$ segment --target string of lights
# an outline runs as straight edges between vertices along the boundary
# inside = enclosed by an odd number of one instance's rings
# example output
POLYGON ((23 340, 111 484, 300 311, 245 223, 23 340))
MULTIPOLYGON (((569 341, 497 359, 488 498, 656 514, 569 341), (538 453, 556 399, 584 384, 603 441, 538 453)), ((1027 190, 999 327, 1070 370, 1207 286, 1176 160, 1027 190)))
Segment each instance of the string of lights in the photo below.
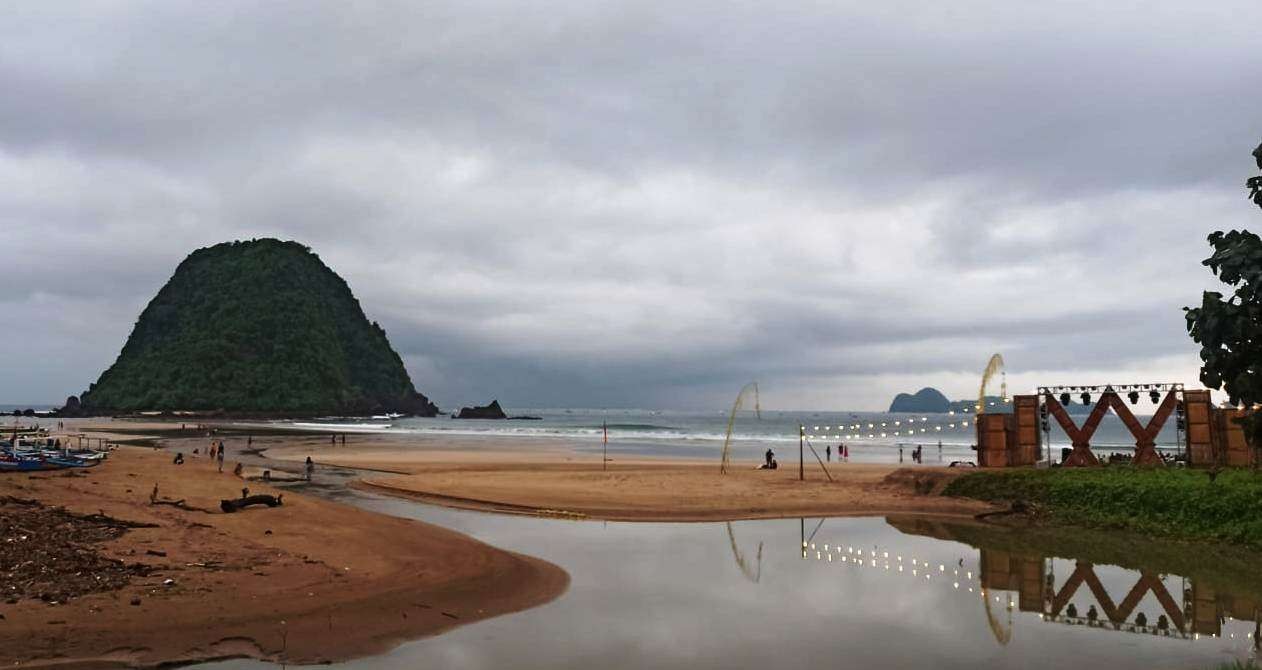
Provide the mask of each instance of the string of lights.
MULTIPOLYGON (((811 560, 810 552, 814 552, 814 560, 840 564, 860 568, 877 568, 896 575, 900 574, 913 579, 931 581, 936 574, 940 583, 950 583, 952 587, 965 593, 978 593, 983 597, 987 597, 986 589, 982 587, 979 577, 975 577, 973 571, 952 567, 949 572, 945 563, 939 563, 936 568, 927 560, 895 553, 891 555, 891 551, 874 549, 870 550, 849 546, 843 551, 841 545, 820 544, 804 541, 802 545, 802 559, 811 560)), ((1008 607, 1015 606, 1009 594, 1008 607)), ((1002 602, 997 595, 994 602, 1002 602)))
POLYGON ((871 421, 843 424, 835 426, 828 425, 800 426, 807 439, 827 441, 844 439, 848 440, 861 439, 865 436, 870 439, 903 436, 910 437, 941 432, 945 430, 968 428, 971 423, 967 420, 953 421, 945 423, 924 425, 928 422, 928 417, 923 417, 888 421, 871 421))

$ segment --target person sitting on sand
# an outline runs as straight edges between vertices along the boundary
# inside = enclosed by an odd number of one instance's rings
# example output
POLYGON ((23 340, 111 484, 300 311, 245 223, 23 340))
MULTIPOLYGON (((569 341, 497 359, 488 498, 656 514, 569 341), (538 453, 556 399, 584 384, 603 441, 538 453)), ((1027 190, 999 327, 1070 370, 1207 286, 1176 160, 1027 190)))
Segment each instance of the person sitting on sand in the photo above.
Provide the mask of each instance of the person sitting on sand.
POLYGON ((177 452, 172 464, 178 465, 182 465, 184 462, 184 457, 182 452, 177 452))

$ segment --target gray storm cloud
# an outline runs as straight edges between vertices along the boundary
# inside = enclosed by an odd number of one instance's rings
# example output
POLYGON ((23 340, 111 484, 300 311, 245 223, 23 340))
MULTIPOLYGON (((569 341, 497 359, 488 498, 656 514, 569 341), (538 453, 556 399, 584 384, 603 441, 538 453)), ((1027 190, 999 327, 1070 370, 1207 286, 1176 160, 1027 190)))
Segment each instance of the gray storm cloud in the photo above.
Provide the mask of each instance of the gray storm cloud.
POLYGON ((4 236, 0 309, 12 318, 0 342, 0 402, 51 402, 82 390, 112 361, 142 307, 191 249, 230 239, 274 236, 304 241, 349 282, 371 317, 383 323, 420 387, 445 407, 497 397, 512 405, 719 406, 749 378, 759 379, 771 407, 880 408, 894 392, 931 384, 967 396, 990 352, 1004 352, 1014 388, 1069 381, 1196 380, 1196 349, 1184 333, 1181 310, 1213 282, 1202 266, 1207 232, 1257 222, 1240 189, 1258 139, 1262 68, 1248 21, 1253 3, 1049 3, 964 2, 939 6, 905 3, 174 3, 5 3, 0 9, 0 222, 4 236))

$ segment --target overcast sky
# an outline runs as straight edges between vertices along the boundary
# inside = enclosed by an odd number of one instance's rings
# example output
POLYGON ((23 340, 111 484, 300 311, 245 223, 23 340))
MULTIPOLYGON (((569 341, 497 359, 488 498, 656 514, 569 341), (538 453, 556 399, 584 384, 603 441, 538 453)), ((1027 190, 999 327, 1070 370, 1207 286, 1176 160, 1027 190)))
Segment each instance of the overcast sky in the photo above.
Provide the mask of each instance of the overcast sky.
POLYGON ((1207 232, 1262 223, 1242 191, 1262 129, 1262 51, 1257 42, 1256 0, 1198 2, 622 2, 461 2, 0 3, 0 298, 0 403, 54 402, 81 391, 114 360, 141 309, 192 249, 228 240, 270 236, 303 241, 350 284, 369 316, 384 326, 418 387, 444 408, 498 398, 507 406, 722 407, 748 380, 759 380, 765 407, 880 410, 894 393, 930 385, 969 398, 991 353, 1004 354, 1014 391, 1045 384, 1197 380, 1198 360, 1180 310, 1214 282, 1204 266, 1207 232))

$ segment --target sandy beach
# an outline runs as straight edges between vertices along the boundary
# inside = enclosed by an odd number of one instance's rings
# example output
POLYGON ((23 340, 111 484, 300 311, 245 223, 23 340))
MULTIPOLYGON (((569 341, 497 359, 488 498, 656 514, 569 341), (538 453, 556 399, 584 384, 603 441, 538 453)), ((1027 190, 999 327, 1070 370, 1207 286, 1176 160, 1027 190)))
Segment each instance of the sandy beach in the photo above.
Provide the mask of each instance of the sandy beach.
MULTIPOLYGON (((219 499, 237 497, 244 485, 254 493, 283 493, 218 471, 206 457, 190 456, 184 466, 173 465, 171 452, 123 446, 99 467, 85 470, 0 476, 0 508, 13 541, 56 543, 67 532, 50 539, 23 530, 23 517, 34 519, 59 505, 72 515, 99 515, 96 522, 140 525, 102 543, 50 549, 85 560, 102 560, 131 575, 119 589, 68 595, 8 594, 0 609, 0 662, 13 667, 61 667, 144 666, 215 658, 252 657, 290 663, 320 663, 382 652, 401 642, 545 602, 565 591, 569 576, 555 565, 497 549, 444 528, 372 513, 291 492, 284 493, 284 506, 224 514, 218 508, 219 499), (185 500, 186 509, 149 503, 155 483, 161 498, 185 500)), ((52 570, 49 581, 58 584, 57 566, 28 565, 16 560, 5 588, 11 591, 31 571, 52 570)), ((65 519, 63 529, 91 521, 65 519)))
POLYGON ((828 463, 828 476, 817 462, 808 462, 801 482, 796 463, 773 470, 760 470, 753 461, 736 461, 721 475, 718 463, 678 458, 623 457, 602 469, 601 456, 576 452, 563 442, 537 443, 531 449, 507 449, 485 440, 410 440, 387 436, 359 435, 346 446, 331 446, 325 438, 296 436, 273 439, 264 453, 268 458, 296 465, 309 456, 318 464, 371 470, 356 485, 382 492, 447 506, 510 513, 537 514, 624 521, 711 521, 808 516, 844 516, 902 514, 969 516, 995 509, 984 503, 935 495, 962 470, 942 467, 828 463))
POLYGON ((771 472, 738 460, 722 475, 716 463, 682 459, 630 457, 607 463, 562 441, 522 441, 370 434, 351 435, 345 447, 323 434, 222 425, 209 427, 230 449, 224 474, 204 454, 210 440, 203 430, 162 422, 92 420, 69 423, 64 434, 155 445, 120 447, 103 466, 83 470, 0 477, 0 506, 9 521, 63 506, 67 512, 139 525, 90 544, 86 551, 111 562, 123 584, 66 596, 25 593, 0 606, 4 638, 24 640, 22 645, 0 645, 0 662, 23 667, 111 664, 128 667, 242 656, 296 663, 326 662, 380 652, 406 640, 547 602, 564 591, 569 578, 561 568, 532 558, 503 551, 441 527, 385 516, 267 485, 257 479, 266 468, 279 480, 294 479, 310 455, 319 472, 367 490, 454 508, 580 519, 692 522, 789 517, 912 514, 963 518, 994 509, 983 503, 936 495, 960 471, 944 468, 830 462, 827 477, 818 463, 809 463, 802 482, 795 463, 771 472), (245 486, 253 493, 284 494, 284 506, 223 515, 218 508, 219 499, 237 497, 245 486), (149 503, 155 483, 161 500, 184 500, 185 509, 149 503), (245 480, 229 473, 237 461, 243 462, 245 480), (185 465, 171 464, 176 451, 185 454, 185 465))

